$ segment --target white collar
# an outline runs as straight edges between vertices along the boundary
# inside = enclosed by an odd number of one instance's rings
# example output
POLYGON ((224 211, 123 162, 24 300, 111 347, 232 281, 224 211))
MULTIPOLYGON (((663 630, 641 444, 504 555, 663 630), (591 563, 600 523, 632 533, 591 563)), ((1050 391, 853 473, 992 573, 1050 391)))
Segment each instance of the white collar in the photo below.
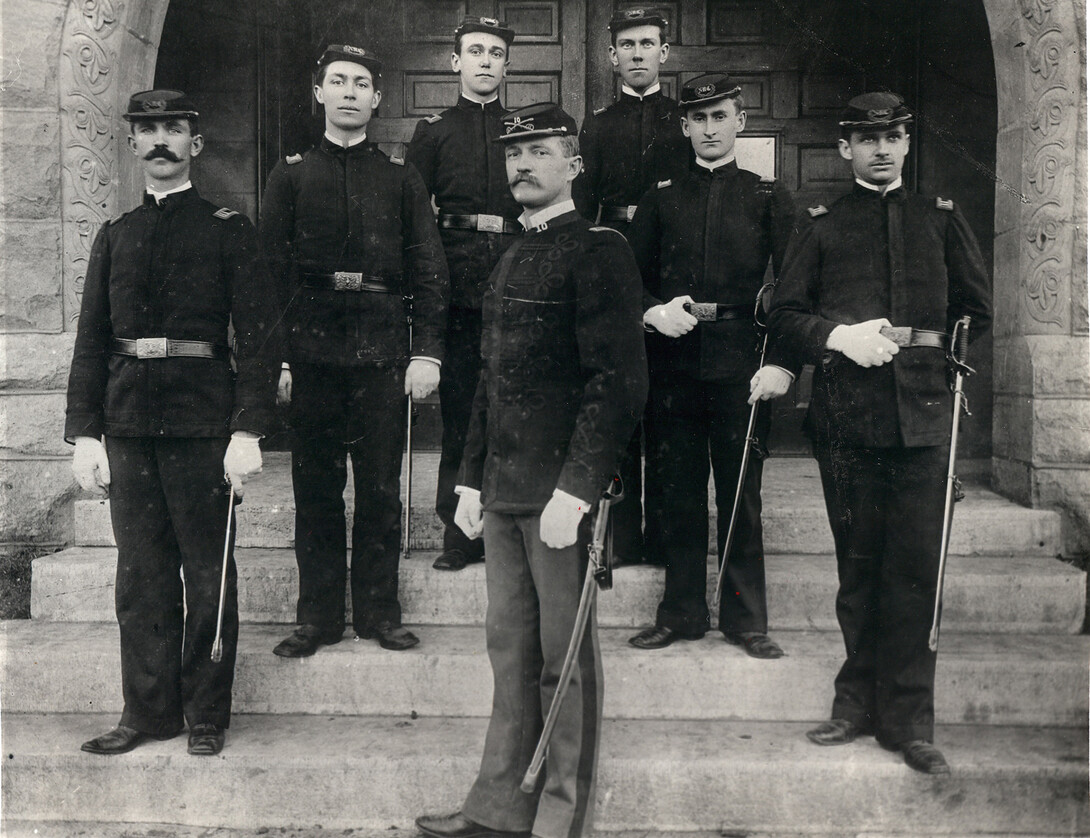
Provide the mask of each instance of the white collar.
POLYGON ((642 94, 637 92, 626 83, 622 83, 622 93, 639 99, 641 100, 648 96, 658 92, 661 88, 660 82, 657 81, 645 90, 642 94))
POLYGON ((714 163, 710 163, 699 157, 696 157, 696 164, 710 171, 713 171, 728 164, 736 159, 736 155, 732 153, 726 157, 716 161, 714 163))
POLYGON ((358 138, 351 141, 346 144, 343 144, 329 133, 327 130, 324 135, 326 139, 335 145, 344 148, 349 148, 358 145, 366 140, 366 132, 358 138))
POLYGON ((460 91, 460 95, 468 101, 481 106, 482 107, 490 103, 498 100, 499 96, 498 89, 492 95, 489 99, 483 101, 477 98, 475 94, 467 93, 464 89, 460 91))
POLYGON ((883 187, 867 182, 859 178, 855 179, 856 183, 868 190, 878 192, 883 195, 890 191, 902 186, 902 179, 900 176, 892 182, 883 187))
POLYGON ((528 230, 538 227, 555 218, 566 213, 575 211, 575 205, 573 199, 567 199, 531 214, 525 210, 518 219, 525 229, 528 230))
POLYGON ((146 192, 152 196, 158 202, 168 195, 185 191, 192 188, 191 180, 187 180, 184 184, 164 191, 158 191, 150 186, 146 186, 146 192))

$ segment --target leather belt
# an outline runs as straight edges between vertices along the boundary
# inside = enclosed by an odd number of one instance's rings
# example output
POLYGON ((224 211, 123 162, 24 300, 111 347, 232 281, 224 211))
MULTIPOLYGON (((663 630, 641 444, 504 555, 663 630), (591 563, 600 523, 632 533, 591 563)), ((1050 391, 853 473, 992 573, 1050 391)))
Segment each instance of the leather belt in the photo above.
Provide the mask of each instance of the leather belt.
POLYGON ((712 303, 685 303, 682 307, 699 321, 718 321, 740 319, 753 319, 753 306, 749 304, 732 305, 712 303))
POLYGON ((192 357, 212 359, 226 359, 229 355, 229 347, 204 341, 174 340, 163 337, 155 338, 128 339, 114 337, 111 344, 111 351, 115 354, 134 356, 140 359, 155 359, 171 357, 192 357))
POLYGON ((522 232, 521 225, 497 215, 479 214, 440 214, 439 219, 439 227, 447 229, 463 229, 494 233, 517 234, 522 232))
POLYGON ((944 349, 949 348, 949 337, 946 333, 937 331, 916 329, 909 327, 881 327, 880 334, 895 343, 900 348, 915 348, 920 347, 944 349))
POLYGON ((631 222, 637 209, 637 205, 619 206, 611 206, 601 205, 600 212, 600 222, 631 222))
POLYGON ((308 286, 339 292, 368 292, 394 294, 401 294, 402 290, 399 284, 395 286, 384 277, 364 275, 356 272, 338 271, 330 274, 302 273, 303 283, 308 286))

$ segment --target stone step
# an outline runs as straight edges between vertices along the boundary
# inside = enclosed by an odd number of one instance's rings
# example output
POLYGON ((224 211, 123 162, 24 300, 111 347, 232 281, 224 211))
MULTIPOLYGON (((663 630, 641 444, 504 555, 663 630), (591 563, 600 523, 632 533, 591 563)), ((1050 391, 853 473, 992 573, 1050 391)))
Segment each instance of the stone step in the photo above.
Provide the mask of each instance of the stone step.
MULTIPOLYGON (((957 505, 950 549, 954 555, 1057 555, 1062 549, 1059 513, 1025 508, 1004 499, 980 485, 966 485, 966 500, 957 505)), ((767 553, 829 554, 834 550, 815 462, 807 458, 773 458, 766 463, 763 492, 765 547, 767 553)), ((249 547, 291 547, 294 539, 294 507, 288 458, 281 452, 268 453, 264 472, 248 484, 246 498, 238 510, 238 545, 249 547)), ((433 510, 438 455, 432 451, 414 455, 412 546, 417 549, 441 549, 442 528, 433 510)), ((75 503, 75 543, 88 546, 113 546, 108 501, 80 500, 75 503)), ((715 515, 713 511, 708 550, 714 552, 715 515)), ((351 478, 345 495, 351 510, 351 478)))
MULTIPOLYGON (((243 626, 239 647, 233 705, 236 713, 375 715, 478 717, 490 714, 493 686, 482 627, 415 626, 421 645, 407 652, 388 652, 373 642, 348 639, 321 650, 311 658, 290 661, 273 655, 271 649, 286 635, 283 626, 243 626)), ((608 718, 642 718, 795 721, 819 720, 827 716, 832 700, 832 683, 845 654, 839 632, 777 632, 787 656, 775 661, 755 660, 714 633, 697 642, 680 642, 660 651, 637 650, 627 644, 631 629, 601 629, 600 636, 606 684, 604 712, 608 718)), ((936 681, 936 715, 939 723, 1017 724, 1075 726, 1086 722, 1090 636, 944 634, 936 681)), ((3 712, 121 712, 117 626, 10 621, 3 624, 0 658, 3 674, 3 712)))
MULTIPOLYGON (((1018 633, 1078 633, 1085 618, 1086 574, 1063 561, 1035 556, 952 556, 948 566, 943 623, 949 630, 1018 633)), ((114 620, 113 588, 116 559, 115 548, 78 547, 38 558, 33 563, 31 609, 35 620, 89 622, 114 620)), ((401 563, 400 596, 406 622, 420 624, 483 624, 486 602, 484 564, 474 564, 459 572, 437 571, 431 567, 435 552, 419 551, 401 563)), ((819 555, 768 555, 767 564, 769 618, 772 629, 835 629, 836 566, 834 557, 819 555)), ((293 552, 285 549, 245 548, 237 550, 240 614, 245 622, 294 623, 297 591, 297 568, 293 552)), ((605 626, 636 627, 652 623, 663 588, 662 569, 640 564, 615 569, 614 589, 599 595, 599 623, 605 626)), ((709 593, 714 591, 713 563, 709 562, 709 593)))
MULTIPOLYGON (((867 831, 921 835, 941 833, 1010 833, 1040 836, 1085 834, 1089 827, 1086 728, 940 726, 935 737, 954 769, 947 778, 921 777, 869 738, 843 748, 818 748, 804 738, 807 723, 702 721, 610 721, 603 728, 594 825, 598 830, 717 830, 721 833, 867 831)), ((99 714, 24 715, 6 712, 3 719, 4 747, 3 798, 5 817, 20 820, 76 820, 241 827, 340 829, 408 828, 417 814, 457 810, 478 767, 485 728, 484 719, 236 715, 223 753, 216 759, 188 757, 183 738, 147 744, 123 757, 105 758, 79 752, 79 743, 114 724, 115 716, 99 714)))

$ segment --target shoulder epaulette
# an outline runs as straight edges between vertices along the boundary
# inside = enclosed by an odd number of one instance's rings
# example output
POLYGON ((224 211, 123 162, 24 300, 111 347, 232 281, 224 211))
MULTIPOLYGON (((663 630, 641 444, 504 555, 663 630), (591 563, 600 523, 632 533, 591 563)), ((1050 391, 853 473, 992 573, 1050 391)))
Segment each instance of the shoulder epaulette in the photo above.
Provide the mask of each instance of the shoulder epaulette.
POLYGON ((443 118, 441 114, 432 114, 426 117, 425 116, 425 121, 431 124, 433 124, 439 121, 443 118))
POLYGON ((390 162, 396 165, 400 166, 404 166, 406 163, 404 157, 391 155, 389 158, 390 162))
POLYGON ((761 176, 760 181, 762 183, 776 183, 776 178, 772 176, 769 176, 761 176))
POLYGON ((823 205, 819 205, 817 206, 808 208, 808 212, 812 218, 816 218, 825 215, 830 211, 823 205))
POLYGON ((294 165, 302 162, 303 158, 302 154, 298 153, 287 156, 285 159, 286 164, 290 165, 294 165))
POLYGON ((936 208, 941 210, 950 211, 954 211, 954 204, 953 200, 936 197, 936 208))
POLYGON ((599 115, 608 109, 608 106, 604 106, 593 110, 593 115, 595 116, 599 115))
POLYGON ((239 214, 238 212, 225 207, 217 209, 213 214, 214 217, 222 219, 228 219, 239 214))
POLYGON ((672 179, 657 182, 657 189, 663 189, 668 187, 672 185, 672 179))

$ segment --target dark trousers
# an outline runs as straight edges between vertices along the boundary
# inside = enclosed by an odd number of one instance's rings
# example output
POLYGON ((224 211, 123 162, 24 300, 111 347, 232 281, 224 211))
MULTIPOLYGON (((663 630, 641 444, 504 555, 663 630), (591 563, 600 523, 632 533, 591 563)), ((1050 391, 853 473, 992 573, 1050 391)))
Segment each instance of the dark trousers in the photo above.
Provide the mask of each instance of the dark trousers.
POLYGON ((590 615, 576 665, 548 748, 542 781, 533 795, 521 792, 519 786, 530 762, 559 681, 559 675, 575 623, 586 569, 590 522, 584 520, 576 545, 558 550, 547 547, 539 538, 540 516, 485 512, 484 527, 487 591, 486 640, 494 677, 493 705, 479 774, 461 810, 467 817, 495 830, 531 832, 541 838, 579 838, 592 820, 603 691, 600 654, 594 612, 590 615))
POLYGON ((937 583, 948 449, 943 446, 915 448, 850 448, 815 445, 837 555, 839 584, 836 607, 848 657, 836 678, 832 717, 848 720, 875 734, 882 743, 893 746, 911 739, 933 740, 935 654, 927 648, 937 583))
MULTIPOLYGON (((716 489, 718 556, 722 557, 740 468, 750 411, 748 384, 704 382, 680 373, 652 376, 646 419, 648 516, 661 530, 661 550, 665 559, 665 591, 656 619, 658 625, 691 634, 701 634, 709 628, 710 617, 707 602, 708 501, 709 453, 716 489)), ((761 509, 762 449, 751 452, 731 551, 727 562, 717 627, 724 632, 767 632, 767 617, 761 509)), ((759 408, 756 437, 766 440, 770 419, 767 402, 759 408)))
POLYGON ((440 407, 443 427, 441 452, 438 473, 435 510, 444 525, 443 550, 462 549, 471 560, 483 556, 484 544, 482 539, 469 539, 453 521, 458 499, 454 491, 465 445, 472 405, 481 369, 481 311, 453 308, 449 310, 444 361, 439 385, 440 407))
POLYGON ((238 629, 237 591, 232 532, 222 636, 223 654, 219 663, 210 661, 216 629, 225 534, 229 512, 229 494, 224 479, 223 458, 227 444, 226 438, 109 438, 106 442, 111 474, 110 511, 118 552, 115 599, 119 627, 124 708, 120 723, 152 735, 176 732, 184 723, 229 726, 238 629))
MULTIPOLYGON (((642 467, 642 428, 638 425, 628 445, 622 455, 618 469, 624 488, 624 498, 610 509, 614 554, 619 561, 629 563, 639 562, 645 557, 642 495, 643 490, 642 467)), ((657 560, 658 556, 647 554, 649 560, 657 560)), ((652 529, 649 522, 649 538, 652 529)))
POLYGON ((355 499, 352 528, 351 585, 353 625, 357 632, 366 631, 379 622, 402 623, 398 591, 401 526, 400 472, 405 441, 407 400, 404 391, 404 373, 401 367, 352 368, 292 363, 293 386, 291 420, 293 429, 292 472, 296 509, 295 546, 300 581, 297 620, 333 635, 345 626, 346 560, 346 534, 344 492, 347 480, 347 456, 352 459, 355 499))

